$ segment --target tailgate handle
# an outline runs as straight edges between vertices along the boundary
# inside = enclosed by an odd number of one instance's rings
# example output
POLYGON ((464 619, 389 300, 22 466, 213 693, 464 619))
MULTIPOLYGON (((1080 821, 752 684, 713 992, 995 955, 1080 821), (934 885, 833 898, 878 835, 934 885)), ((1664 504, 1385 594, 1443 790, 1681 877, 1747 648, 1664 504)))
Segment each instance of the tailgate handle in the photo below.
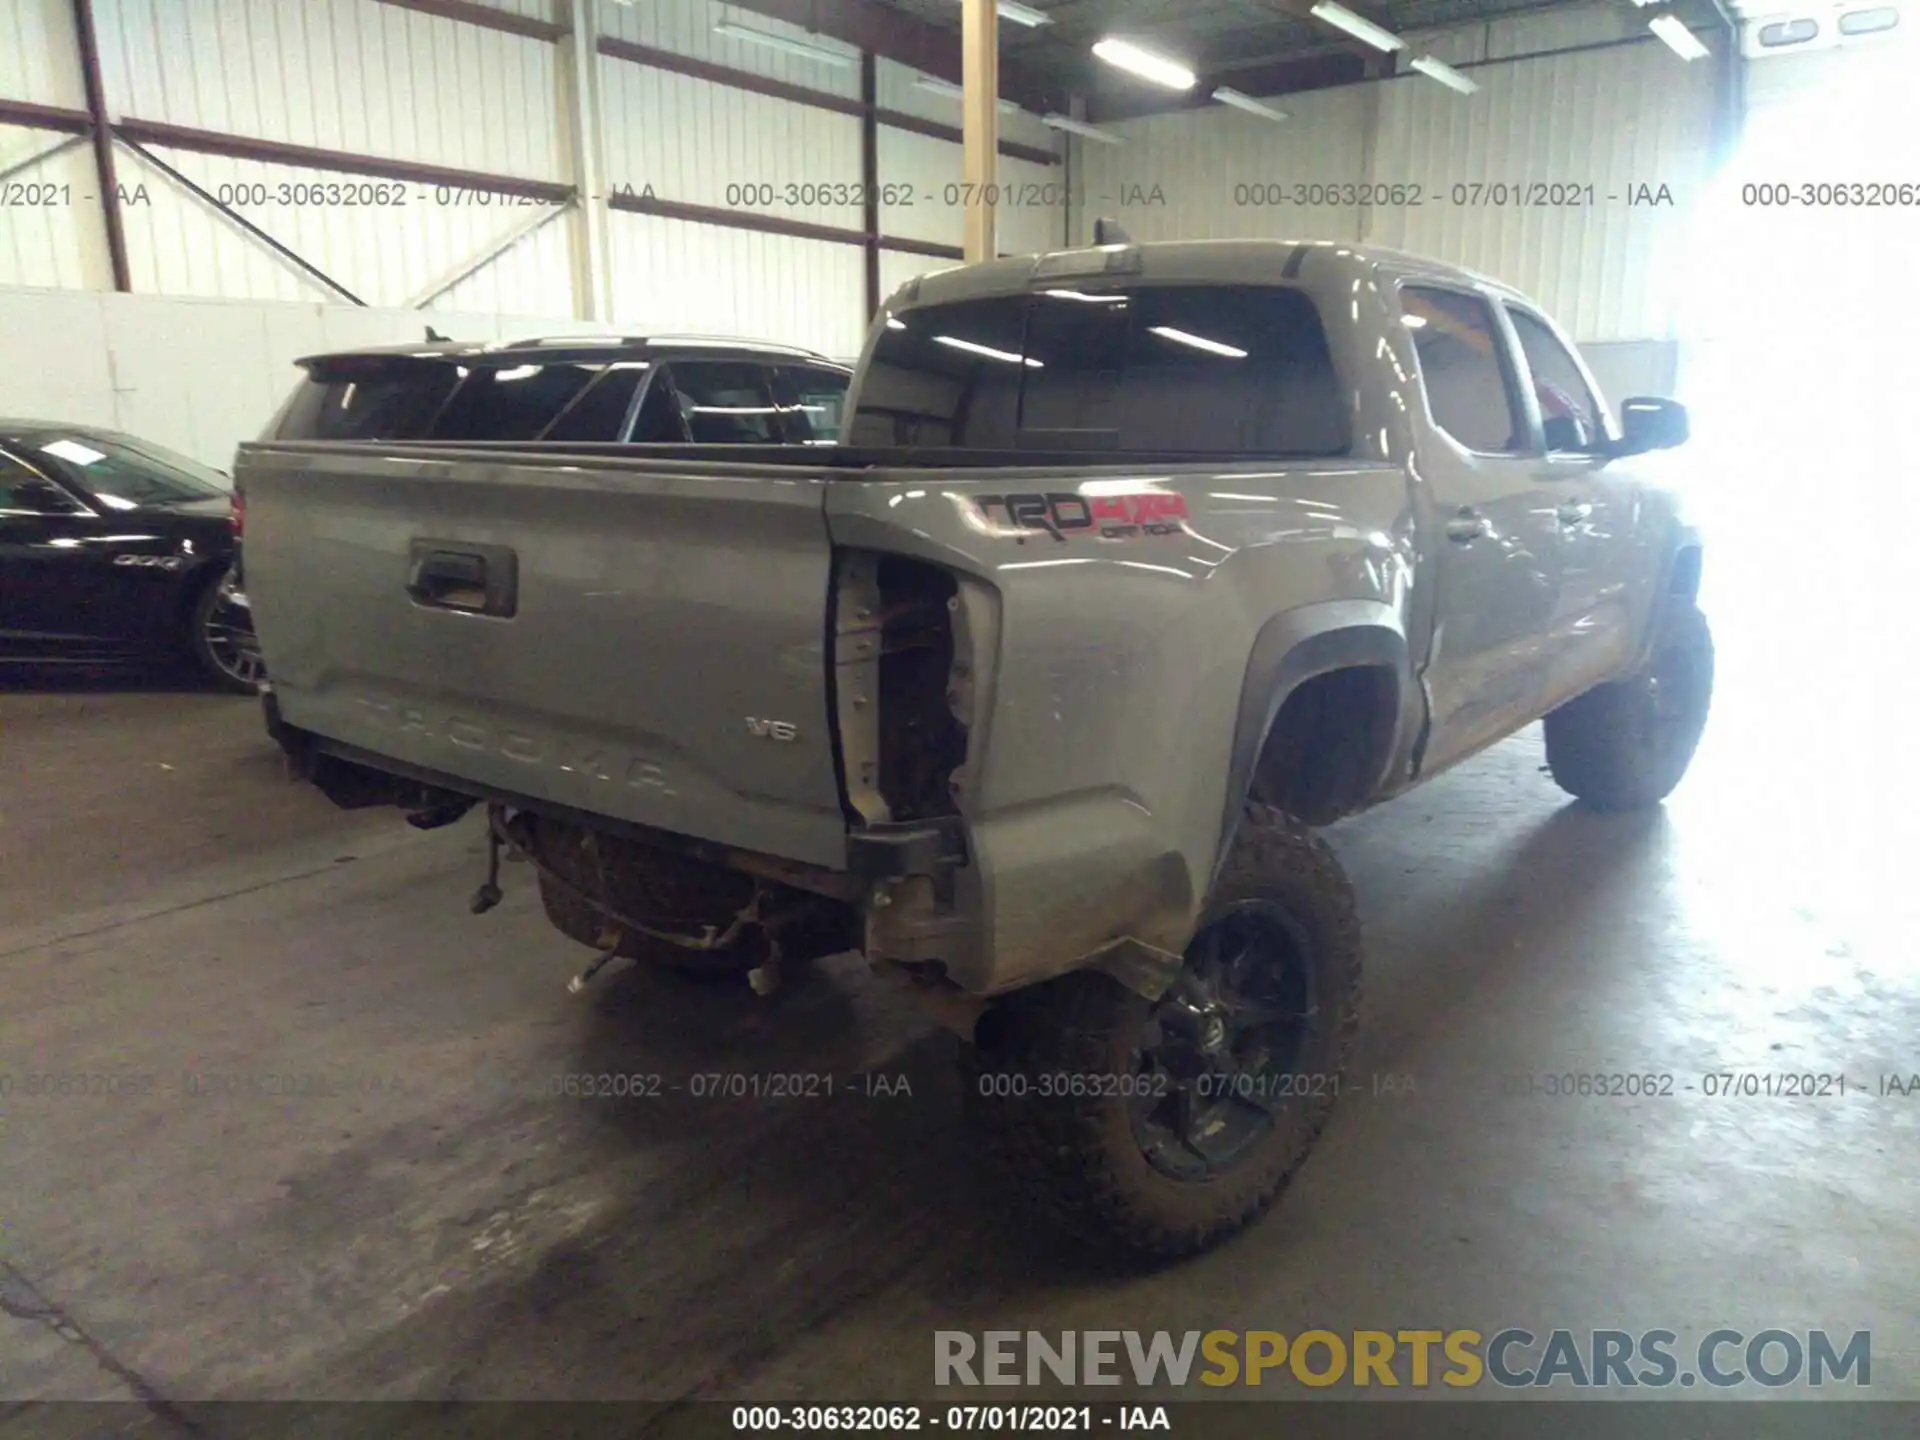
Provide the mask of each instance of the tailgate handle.
POLYGON ((407 592, 419 605, 468 613, 504 617, 513 616, 516 604, 517 558, 509 547, 417 539, 411 544, 407 592))

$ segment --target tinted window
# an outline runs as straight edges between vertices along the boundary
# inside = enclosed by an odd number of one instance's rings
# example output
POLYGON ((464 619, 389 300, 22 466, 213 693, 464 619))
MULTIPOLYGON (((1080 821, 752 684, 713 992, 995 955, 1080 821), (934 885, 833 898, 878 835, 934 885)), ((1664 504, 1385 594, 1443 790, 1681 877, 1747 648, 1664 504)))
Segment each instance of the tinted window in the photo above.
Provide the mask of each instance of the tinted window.
POLYGON ((631 443, 686 443, 688 436, 670 375, 664 370, 657 370, 652 383, 646 391, 630 437, 631 443))
POLYGON ((1428 406, 1435 424, 1468 449, 1486 453, 1515 453, 1526 449, 1525 427, 1512 404, 1501 358, 1501 343, 1491 310, 1482 299, 1454 291, 1411 287, 1401 290, 1403 316, 1413 335, 1428 406))
POLYGON ((55 465, 106 508, 117 510, 221 498, 228 493, 216 473, 150 443, 132 444, 107 440, 91 434, 37 437, 32 446, 38 460, 55 465))
POLYGON ((342 361, 318 362, 309 369, 309 379, 289 402, 276 438, 292 440, 418 439, 445 403, 460 378, 455 366, 448 362, 400 357, 351 357, 342 361))
POLYGON ((61 489, 26 465, 0 452, 0 512, 10 511, 37 514, 64 514, 78 511, 82 508, 61 489))
POLYGON ((831 444, 838 439, 842 428, 844 401, 850 377, 842 372, 816 367, 794 365, 776 367, 773 371, 776 401, 782 408, 783 428, 789 443, 831 444))
POLYGON ((776 422, 777 415, 761 365, 745 362, 675 361, 668 371, 694 444, 780 443, 781 438, 776 422))
POLYGON ((1550 330, 1536 317, 1509 307, 1509 314, 1519 338, 1541 414, 1546 448, 1550 451, 1583 451, 1593 449, 1606 438, 1599 405, 1572 357, 1550 330))
POLYGON ((637 388, 649 372, 645 364, 630 363, 613 365, 603 370, 598 379, 563 412, 540 438, 560 442, 613 442, 623 438, 626 417, 637 388))
POLYGON ((571 363, 472 366, 432 426, 428 438, 438 440, 525 441, 537 438, 600 373, 601 366, 571 363))
POLYGON ((850 437, 856 445, 1179 453, 1338 454, 1349 447, 1347 416, 1318 315, 1304 293, 1285 287, 1149 286, 1089 292, 1063 286, 1031 296, 1005 297, 909 311, 881 335, 869 365, 850 437))

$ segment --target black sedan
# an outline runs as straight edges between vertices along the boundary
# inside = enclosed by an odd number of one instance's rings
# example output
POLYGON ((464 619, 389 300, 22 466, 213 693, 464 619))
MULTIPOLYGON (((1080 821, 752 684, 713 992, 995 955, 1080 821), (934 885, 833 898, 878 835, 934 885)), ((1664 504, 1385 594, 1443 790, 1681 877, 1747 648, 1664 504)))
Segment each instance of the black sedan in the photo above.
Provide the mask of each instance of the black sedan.
POLYGON ((115 432, 49 422, 0 420, 0 659, 69 664, 188 658, 226 689, 253 693, 263 675, 246 600, 237 583, 238 521, 229 492, 216 472, 149 442, 115 432))

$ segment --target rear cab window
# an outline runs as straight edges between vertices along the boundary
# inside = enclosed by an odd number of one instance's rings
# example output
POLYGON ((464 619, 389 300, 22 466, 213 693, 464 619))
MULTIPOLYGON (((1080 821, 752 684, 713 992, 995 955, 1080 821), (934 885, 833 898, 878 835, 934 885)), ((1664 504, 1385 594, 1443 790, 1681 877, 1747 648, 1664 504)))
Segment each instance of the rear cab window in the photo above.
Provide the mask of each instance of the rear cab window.
POLYGON ((846 439, 853 446, 1334 457, 1351 450, 1350 424, 1320 316, 1304 291, 1284 286, 1134 284, 1119 288, 1062 286, 1026 294, 921 307, 891 318, 874 346, 846 439))

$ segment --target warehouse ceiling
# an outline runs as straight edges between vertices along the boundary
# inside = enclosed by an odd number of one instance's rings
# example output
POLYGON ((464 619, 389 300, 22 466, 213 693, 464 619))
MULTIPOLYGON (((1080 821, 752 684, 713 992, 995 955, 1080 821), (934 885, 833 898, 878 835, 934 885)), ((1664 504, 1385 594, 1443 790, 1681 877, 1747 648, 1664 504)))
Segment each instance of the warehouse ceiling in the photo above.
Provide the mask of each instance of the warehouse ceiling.
MULTIPOLYGON (((1044 84, 1049 91, 1068 90, 1089 96, 1089 118, 1108 119, 1196 103, 1217 84, 1257 96, 1342 84, 1391 73, 1389 58, 1306 14, 1313 0, 1022 0, 1025 8, 1046 13, 1048 24, 1030 28, 1003 18, 999 25, 1003 68, 1044 84), (1107 35, 1124 38, 1186 64, 1202 78, 1191 101, 1180 99, 1091 58, 1090 46, 1107 35)), ((1459 25, 1563 6, 1569 0, 1347 0, 1347 8, 1397 33, 1459 25)), ((960 0, 887 0, 891 7, 959 39, 960 0)), ((1685 0, 1676 7, 1687 21, 1713 29, 1717 23, 1713 0, 1685 0)))

